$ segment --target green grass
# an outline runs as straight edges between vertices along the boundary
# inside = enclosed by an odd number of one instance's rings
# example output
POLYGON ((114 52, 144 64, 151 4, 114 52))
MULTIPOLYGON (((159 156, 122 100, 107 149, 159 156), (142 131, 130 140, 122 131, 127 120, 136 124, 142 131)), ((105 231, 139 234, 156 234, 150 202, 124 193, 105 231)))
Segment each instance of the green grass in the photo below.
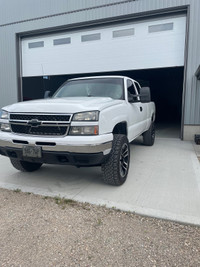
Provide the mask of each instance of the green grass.
POLYGON ((58 196, 56 196, 55 198, 54 196, 55 203, 58 205, 64 206, 67 205, 75 206, 77 203, 77 202, 71 199, 68 199, 62 198, 58 196))
POLYGON ((95 225, 99 226, 103 224, 102 220, 99 218, 98 217, 97 224, 95 225))
POLYGON ((44 196, 43 199, 45 200, 50 198, 48 196, 44 196))
POLYGON ((21 189, 17 188, 18 189, 14 189, 13 192, 17 193, 21 192, 21 189))

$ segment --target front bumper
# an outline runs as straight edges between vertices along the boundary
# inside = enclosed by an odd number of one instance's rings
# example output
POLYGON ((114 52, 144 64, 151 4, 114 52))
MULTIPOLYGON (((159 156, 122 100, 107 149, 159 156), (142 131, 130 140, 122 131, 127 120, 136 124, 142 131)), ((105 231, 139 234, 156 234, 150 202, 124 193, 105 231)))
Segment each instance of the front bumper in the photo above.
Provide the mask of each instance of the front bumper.
POLYGON ((0 154, 6 156, 28 161, 55 164, 69 164, 79 166, 92 166, 101 164, 109 154, 111 150, 112 146, 113 135, 109 134, 96 136, 77 136, 55 137, 24 136, 9 133, 5 133, 0 131, 0 154), (42 158, 24 158, 22 152, 23 146, 27 145, 36 146, 40 146, 42 149, 42 158))
POLYGON ((23 157, 22 149, 13 148, 5 147, 7 148, 0 147, 0 154, 6 156, 10 158, 14 158, 25 161, 32 162, 51 164, 67 165, 82 166, 98 166, 102 164, 107 158, 109 154, 104 156, 102 152, 98 153, 76 153, 62 152, 42 151, 42 157, 40 158, 29 158, 23 157))

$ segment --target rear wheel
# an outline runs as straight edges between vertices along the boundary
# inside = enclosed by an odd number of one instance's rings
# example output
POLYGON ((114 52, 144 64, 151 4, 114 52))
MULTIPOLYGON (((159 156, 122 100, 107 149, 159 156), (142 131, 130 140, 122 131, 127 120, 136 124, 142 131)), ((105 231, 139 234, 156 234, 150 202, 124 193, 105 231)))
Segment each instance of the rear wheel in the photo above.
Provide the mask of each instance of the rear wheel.
POLYGON ((144 133, 143 134, 143 143, 148 146, 152 146, 154 144, 155 140, 155 126, 154 122, 152 122, 150 127, 149 130, 144 133))
POLYGON ((42 165, 42 163, 37 163, 24 161, 16 159, 10 158, 10 160, 14 168, 23 172, 32 172, 38 170, 42 165))
POLYGON ((130 157, 130 152, 129 143, 127 137, 124 135, 116 134, 115 136, 114 134, 113 146, 110 154, 108 160, 104 163, 102 164, 103 178, 103 179, 105 183, 118 186, 123 184, 126 180, 128 174, 130 157))

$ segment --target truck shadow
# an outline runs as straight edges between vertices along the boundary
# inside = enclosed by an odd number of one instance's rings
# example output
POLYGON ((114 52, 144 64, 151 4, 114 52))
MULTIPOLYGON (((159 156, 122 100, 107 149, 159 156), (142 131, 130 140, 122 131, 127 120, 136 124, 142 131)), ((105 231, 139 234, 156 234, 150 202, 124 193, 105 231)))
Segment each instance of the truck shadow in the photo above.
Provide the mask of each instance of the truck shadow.
POLYGON ((91 183, 100 184, 104 184, 102 180, 102 176, 101 169, 100 167, 88 167, 78 168, 73 166, 65 165, 66 166, 52 165, 44 164, 41 168, 41 169, 35 172, 30 173, 26 173, 18 172, 14 175, 16 175, 22 179, 26 179, 27 184, 28 180, 32 183, 34 180, 34 184, 40 185, 41 182, 43 185, 47 183, 49 187, 50 184, 59 186, 65 184, 65 185, 86 184, 91 183))
POLYGON ((130 143, 130 145, 139 146, 144 145, 143 142, 143 138, 144 137, 140 136, 134 140, 130 143))

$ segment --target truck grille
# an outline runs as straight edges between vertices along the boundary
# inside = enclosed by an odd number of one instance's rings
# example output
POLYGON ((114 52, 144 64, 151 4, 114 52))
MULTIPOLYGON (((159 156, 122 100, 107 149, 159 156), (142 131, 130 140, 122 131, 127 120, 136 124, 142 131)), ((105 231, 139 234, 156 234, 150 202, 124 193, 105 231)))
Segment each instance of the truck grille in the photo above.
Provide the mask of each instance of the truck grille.
POLYGON ((71 115, 55 114, 23 114, 19 113, 21 114, 10 114, 10 123, 12 132, 20 134, 34 135, 45 136, 62 136, 67 135, 71 118, 71 115))
POLYGON ((40 121, 63 121, 68 122, 70 121, 70 117, 72 116, 68 115, 48 115, 50 114, 45 115, 37 114, 39 115, 35 114, 10 114, 10 120, 18 120, 23 121, 23 120, 27 121, 29 120, 36 119, 40 121))

